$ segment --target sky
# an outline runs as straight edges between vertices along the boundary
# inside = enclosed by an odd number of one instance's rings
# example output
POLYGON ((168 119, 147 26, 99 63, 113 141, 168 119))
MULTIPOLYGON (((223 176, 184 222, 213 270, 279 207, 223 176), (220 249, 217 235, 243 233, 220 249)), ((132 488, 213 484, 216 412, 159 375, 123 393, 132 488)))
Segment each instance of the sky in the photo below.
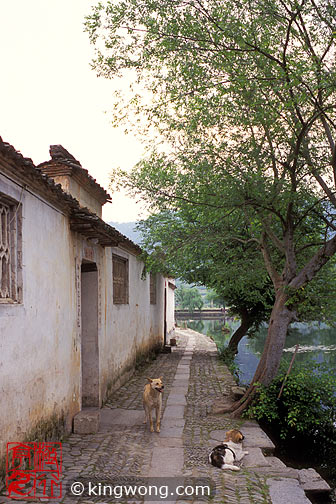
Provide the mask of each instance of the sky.
MULTIPOLYGON (((98 78, 90 67, 90 62, 95 52, 89 41, 88 34, 83 31, 84 18, 98 0, 0 0, 0 43, 2 68, 0 82, 1 105, 0 110, 0 137, 37 164, 50 159, 49 146, 53 144, 62 144, 104 188, 108 189, 110 170, 115 167, 130 169, 141 157, 143 150, 141 143, 131 135, 124 135, 122 128, 113 128, 110 122, 109 113, 113 103, 112 91, 113 84, 111 80, 98 78)), ((145 214, 142 207, 123 193, 112 194, 112 204, 106 203, 103 208, 103 220, 108 221, 123 222, 136 220, 145 214)))

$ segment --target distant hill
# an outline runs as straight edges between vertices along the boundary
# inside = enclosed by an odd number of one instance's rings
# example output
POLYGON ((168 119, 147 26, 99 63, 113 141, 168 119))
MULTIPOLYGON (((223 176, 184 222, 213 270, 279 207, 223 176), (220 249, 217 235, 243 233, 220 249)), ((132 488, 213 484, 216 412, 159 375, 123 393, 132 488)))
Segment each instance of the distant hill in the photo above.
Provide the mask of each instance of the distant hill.
POLYGON ((115 228, 116 229, 121 233, 138 245, 140 245, 141 240, 141 236, 139 232, 135 229, 137 222, 109 222, 108 224, 115 228))

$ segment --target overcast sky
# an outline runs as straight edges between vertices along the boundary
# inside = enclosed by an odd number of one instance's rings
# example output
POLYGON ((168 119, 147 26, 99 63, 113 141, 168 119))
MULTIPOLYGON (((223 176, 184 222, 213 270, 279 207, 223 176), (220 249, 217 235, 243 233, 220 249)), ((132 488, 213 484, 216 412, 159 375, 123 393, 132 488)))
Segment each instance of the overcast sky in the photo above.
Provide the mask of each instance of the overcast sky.
MULTIPOLYGON (((90 6, 96 4, 96 0, 0 0, 0 31, 1 65, 0 91, 1 95, 0 122, 0 135, 4 141, 9 142, 26 157, 30 157, 37 164, 49 159, 49 144, 62 144, 90 173, 104 188, 108 188, 110 169, 117 166, 127 169, 132 167, 141 156, 143 146, 130 135, 124 135, 121 129, 114 129, 109 122, 107 111, 112 109, 111 81, 98 78, 90 68, 90 61, 94 53, 83 27, 84 18, 90 11, 90 6)), ((103 218, 107 221, 117 221, 122 222, 138 219, 140 209, 138 204, 117 193, 113 198, 113 203, 104 205, 103 218)))

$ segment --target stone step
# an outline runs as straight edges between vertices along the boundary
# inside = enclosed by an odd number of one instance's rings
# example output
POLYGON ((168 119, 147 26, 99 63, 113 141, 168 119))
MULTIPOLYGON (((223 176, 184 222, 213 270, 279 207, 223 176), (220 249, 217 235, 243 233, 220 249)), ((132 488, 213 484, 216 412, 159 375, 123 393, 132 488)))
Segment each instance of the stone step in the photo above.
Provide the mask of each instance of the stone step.
POLYGON ((246 449, 249 453, 245 455, 242 461, 242 465, 249 468, 270 466, 270 463, 267 457, 264 456, 261 449, 256 447, 249 447, 245 445, 244 446, 244 450, 246 449))
POLYGON ((269 456, 268 455, 267 460, 269 463, 271 471, 273 468, 275 471, 278 470, 287 469, 287 468, 286 464, 279 459, 279 458, 271 456, 269 456))
POLYGON ((76 414, 73 420, 73 430, 74 434, 95 434, 98 432, 99 428, 100 413, 100 409, 91 407, 93 408, 83 408, 80 412, 76 414))
POLYGON ((299 470, 298 478, 301 486, 307 494, 320 493, 328 493, 331 491, 331 487, 328 484, 318 473, 314 468, 310 468, 308 469, 303 469, 299 470))
POLYGON ((245 392, 246 392, 246 388, 235 385, 231 387, 231 392, 234 397, 235 400, 237 400, 244 396, 245 392))
POLYGON ((273 453, 275 449, 275 445, 263 430, 259 426, 257 423, 250 421, 252 422, 246 422, 241 428, 242 433, 243 433, 245 438, 243 442, 244 449, 249 450, 250 447, 257 447, 262 449, 264 453, 268 455, 273 453))
MULTIPOLYGON (((120 430, 120 426, 126 426, 131 427, 139 425, 143 425, 145 415, 143 409, 137 410, 118 408, 111 409, 106 407, 100 410, 99 432, 110 432, 114 430, 120 430)), ((154 415, 155 419, 155 412, 154 415)))
POLYGON ((265 481, 269 487, 270 496, 272 504, 311 504, 311 501, 309 500, 300 484, 296 479, 276 477, 277 478, 269 478, 265 481))

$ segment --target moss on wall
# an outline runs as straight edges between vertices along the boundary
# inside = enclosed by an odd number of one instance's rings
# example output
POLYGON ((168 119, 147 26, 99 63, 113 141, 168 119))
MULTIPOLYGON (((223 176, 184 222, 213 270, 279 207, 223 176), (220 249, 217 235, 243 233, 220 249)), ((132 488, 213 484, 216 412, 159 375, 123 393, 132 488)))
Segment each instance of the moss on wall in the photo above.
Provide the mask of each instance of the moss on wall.
POLYGON ((107 382, 106 391, 103 401, 103 404, 105 404, 114 392, 117 390, 134 374, 135 370, 140 369, 140 368, 154 360, 158 354, 162 349, 162 343, 155 342, 155 343, 145 349, 141 348, 136 351, 135 355, 130 358, 122 369, 112 378, 107 382))
MULTIPOLYGON (((66 427, 66 415, 62 410, 61 414, 53 414, 48 418, 44 418, 39 421, 20 439, 13 440, 12 442, 34 442, 38 443, 41 442, 56 441, 61 442, 68 433, 66 427)), ((4 494, 6 469, 6 455, 0 459, 0 496, 3 492, 4 494)), ((10 465, 10 459, 9 462, 9 467, 10 465)))

